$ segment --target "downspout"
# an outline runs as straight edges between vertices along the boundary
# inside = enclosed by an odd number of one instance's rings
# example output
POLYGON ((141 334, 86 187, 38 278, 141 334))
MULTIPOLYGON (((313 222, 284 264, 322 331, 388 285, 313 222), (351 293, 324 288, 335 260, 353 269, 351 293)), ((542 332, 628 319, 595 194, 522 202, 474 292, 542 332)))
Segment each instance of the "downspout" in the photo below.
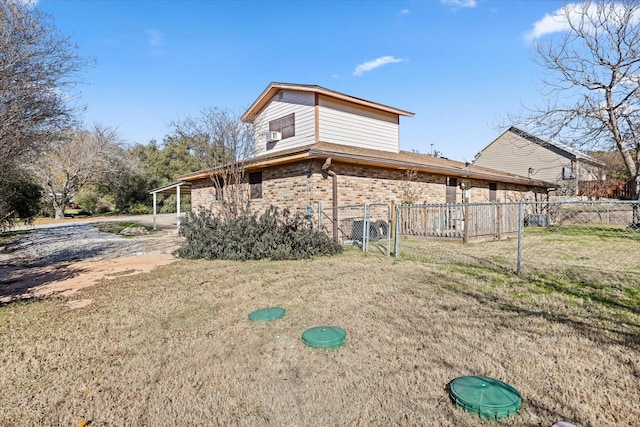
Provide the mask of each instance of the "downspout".
POLYGON ((333 214, 332 218, 333 224, 333 233, 334 241, 338 243, 338 215, 337 210, 338 206, 337 197, 337 176, 335 172, 329 169, 331 166, 331 157, 328 157, 322 167, 323 171, 332 177, 332 208, 333 214))

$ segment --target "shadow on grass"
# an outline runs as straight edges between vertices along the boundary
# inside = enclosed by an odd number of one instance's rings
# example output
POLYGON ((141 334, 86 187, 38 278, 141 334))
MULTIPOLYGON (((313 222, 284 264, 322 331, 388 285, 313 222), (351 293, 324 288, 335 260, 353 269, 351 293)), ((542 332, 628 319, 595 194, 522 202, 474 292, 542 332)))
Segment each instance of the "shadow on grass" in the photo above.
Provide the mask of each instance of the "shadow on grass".
POLYGON ((484 277, 491 281, 492 286, 473 287, 460 282, 450 281, 442 286, 453 292, 473 298, 485 305, 522 316, 526 316, 569 325, 578 332, 599 342, 609 344, 613 343, 630 347, 640 348, 640 288, 635 274, 620 273, 621 277, 613 276, 603 277, 607 282, 597 281, 593 276, 594 272, 571 270, 564 274, 556 273, 544 275, 540 274, 532 274, 525 276, 512 276, 507 274, 500 268, 480 267, 476 265, 452 264, 446 267, 456 272, 473 277, 484 277), (503 294, 491 288, 510 287, 516 285, 520 291, 510 291, 503 294), (569 297, 554 310, 553 295, 569 297), (542 296, 543 301, 536 302, 532 296, 542 296), (563 304, 569 304, 569 308, 562 310, 563 304))
POLYGON ((543 276, 535 275, 528 277, 528 282, 541 289, 591 301, 605 306, 634 314, 640 314, 640 274, 623 274, 609 273, 605 282, 591 278, 592 272, 569 269, 562 275, 556 274, 543 276))

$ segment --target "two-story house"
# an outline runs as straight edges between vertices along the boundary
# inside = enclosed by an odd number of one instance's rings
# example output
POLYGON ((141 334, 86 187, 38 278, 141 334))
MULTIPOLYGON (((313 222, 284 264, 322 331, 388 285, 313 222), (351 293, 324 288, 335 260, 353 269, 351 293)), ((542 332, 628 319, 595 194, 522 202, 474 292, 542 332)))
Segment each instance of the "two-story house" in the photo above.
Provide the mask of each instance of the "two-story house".
POLYGON ((561 143, 544 140, 515 127, 511 127, 477 154, 473 164, 531 178, 554 183, 557 188, 554 193, 560 196, 574 196, 579 195, 579 181, 595 181, 605 179, 604 163, 588 155, 561 143))
MULTIPOLYGON (((410 112, 313 85, 271 83, 244 113, 242 120, 254 126, 254 157, 243 163, 243 184, 252 207, 260 211, 271 205, 297 212, 304 212, 319 202, 328 207, 368 203, 448 203, 522 200, 526 197, 539 200, 546 199, 550 183, 544 181, 490 169, 476 165, 400 150, 400 119, 415 115, 410 112)), ((219 195, 212 181, 216 171, 201 171, 178 178, 191 185, 192 207, 215 208, 219 195)))

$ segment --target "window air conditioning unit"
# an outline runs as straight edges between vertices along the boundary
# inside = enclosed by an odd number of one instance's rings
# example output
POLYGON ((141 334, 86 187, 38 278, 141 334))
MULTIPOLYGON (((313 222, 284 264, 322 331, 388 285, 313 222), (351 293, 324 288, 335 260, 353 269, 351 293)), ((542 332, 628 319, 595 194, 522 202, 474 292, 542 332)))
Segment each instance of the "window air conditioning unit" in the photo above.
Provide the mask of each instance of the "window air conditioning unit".
POLYGON ((575 173, 573 172, 571 167, 569 167, 565 166, 564 168, 563 166, 563 179, 567 180, 570 179, 575 179, 576 177, 575 173))
POLYGON ((282 139, 281 137, 281 133, 277 131, 268 131, 266 136, 267 142, 276 142, 282 139))

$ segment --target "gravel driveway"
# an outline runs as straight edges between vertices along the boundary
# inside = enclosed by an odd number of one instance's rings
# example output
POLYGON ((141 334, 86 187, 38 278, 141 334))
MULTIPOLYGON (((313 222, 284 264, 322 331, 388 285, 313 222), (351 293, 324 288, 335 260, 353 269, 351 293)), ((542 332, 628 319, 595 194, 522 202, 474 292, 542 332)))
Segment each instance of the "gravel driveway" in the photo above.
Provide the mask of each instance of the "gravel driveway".
MULTIPOLYGON (((29 227, 16 227, 17 231, 32 229, 31 233, 18 236, 5 246, 0 246, 0 269, 5 265, 15 265, 24 264, 41 265, 66 261, 74 261, 84 259, 99 259, 133 255, 145 252, 146 246, 144 241, 137 238, 133 239, 110 233, 100 232, 94 224, 100 222, 132 222, 147 226, 153 226, 153 216, 149 215, 99 219, 94 219, 89 222, 66 224, 51 224, 29 227)), ((175 230, 176 218, 174 214, 157 215, 156 224, 160 230, 175 230)))
POLYGON ((144 243, 136 239, 127 238, 115 234, 100 232, 96 227, 89 224, 76 224, 50 228, 37 229, 30 233, 16 238, 0 252, 0 266, 22 264, 43 265, 58 262, 131 255, 144 251, 144 243))
POLYGON ((126 237, 111 233, 102 232, 95 226, 95 222, 132 222, 144 225, 153 225, 153 216, 128 217, 89 222, 56 224, 28 227, 32 232, 17 236, 7 242, 0 243, 0 305, 4 302, 57 292, 61 288, 51 285, 57 282, 64 282, 64 289, 77 289, 94 283, 104 276, 125 270, 147 271, 157 265, 165 264, 173 260, 172 252, 179 247, 181 240, 177 235, 175 215, 158 215, 157 222, 159 231, 135 237, 126 237))

